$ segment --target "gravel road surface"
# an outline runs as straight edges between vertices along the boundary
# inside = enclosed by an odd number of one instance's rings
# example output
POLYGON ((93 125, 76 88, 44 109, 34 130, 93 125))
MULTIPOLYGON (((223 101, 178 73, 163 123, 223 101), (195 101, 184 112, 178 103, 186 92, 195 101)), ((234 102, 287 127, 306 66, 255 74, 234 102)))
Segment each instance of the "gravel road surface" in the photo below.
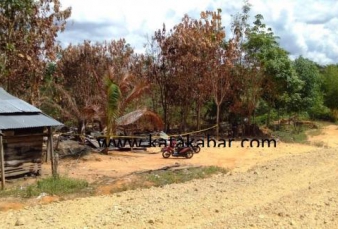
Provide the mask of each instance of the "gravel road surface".
POLYGON ((338 149, 322 149, 300 154, 292 154, 259 164, 247 171, 234 171, 202 180, 195 180, 187 183, 168 185, 163 187, 129 191, 123 192, 118 194, 83 198, 52 203, 47 205, 39 205, 19 210, 12 210, 0 213, 0 228, 39 228, 43 229, 50 228, 94 228, 219 228, 338 228, 338 149))

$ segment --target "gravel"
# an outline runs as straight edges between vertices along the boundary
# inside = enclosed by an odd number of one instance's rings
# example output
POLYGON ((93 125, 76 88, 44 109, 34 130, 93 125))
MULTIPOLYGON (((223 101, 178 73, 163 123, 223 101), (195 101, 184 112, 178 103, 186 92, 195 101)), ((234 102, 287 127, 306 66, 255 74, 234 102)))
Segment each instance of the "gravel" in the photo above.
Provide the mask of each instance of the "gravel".
POLYGON ((52 203, 47 205, 39 205, 19 210, 12 210, 0 213, 0 228, 65 228, 94 228, 219 228, 338 228, 338 149, 324 149, 295 155, 290 154, 277 159, 259 164, 244 172, 234 170, 230 173, 216 175, 211 178, 200 180, 194 180, 186 183, 168 185, 161 187, 126 191, 118 194, 83 198, 52 203))

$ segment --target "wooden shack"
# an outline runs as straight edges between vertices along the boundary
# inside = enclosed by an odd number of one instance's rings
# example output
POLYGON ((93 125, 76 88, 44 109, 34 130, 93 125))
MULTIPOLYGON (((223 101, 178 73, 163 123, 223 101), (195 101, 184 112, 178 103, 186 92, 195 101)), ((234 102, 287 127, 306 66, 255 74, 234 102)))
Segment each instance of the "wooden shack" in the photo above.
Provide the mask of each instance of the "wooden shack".
POLYGON ((42 111, 26 102, 7 93, 4 89, 0 87, 0 151, 1 173, 2 183, 4 183, 5 178, 10 177, 18 176, 29 173, 40 174, 41 172, 41 165, 43 158, 43 142, 45 136, 48 140, 46 158, 51 159, 53 158, 52 135, 51 127, 63 125, 63 124, 46 115, 42 111))

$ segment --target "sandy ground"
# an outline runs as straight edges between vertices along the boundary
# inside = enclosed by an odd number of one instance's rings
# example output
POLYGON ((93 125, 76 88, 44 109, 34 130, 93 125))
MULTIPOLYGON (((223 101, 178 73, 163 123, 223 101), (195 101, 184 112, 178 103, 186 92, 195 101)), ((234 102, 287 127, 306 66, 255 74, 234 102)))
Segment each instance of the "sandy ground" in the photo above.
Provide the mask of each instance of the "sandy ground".
MULTIPOLYGON (((226 168, 240 170, 244 171, 259 162, 273 160, 286 154, 297 154, 319 148, 315 146, 299 144, 288 144, 278 141, 276 147, 271 146, 269 147, 250 147, 249 142, 245 142, 243 148, 240 141, 233 141, 231 146, 221 147, 203 147, 200 153, 194 155, 192 159, 170 157, 169 159, 164 159, 161 155, 159 147, 150 148, 146 151, 125 152, 111 151, 109 155, 91 154, 75 160, 64 160, 59 162, 59 172, 70 177, 83 178, 91 182, 95 181, 103 176, 114 177, 123 176, 135 171, 155 169, 170 165, 177 163, 181 165, 214 165, 226 168)), ((50 165, 47 164, 43 166, 44 175, 50 175, 50 165)))
MULTIPOLYGON (((241 147, 240 142, 235 142, 231 147, 219 148, 204 148, 191 159, 175 158, 163 159, 158 148, 150 148, 147 153, 129 153, 113 152, 109 155, 92 154, 78 160, 72 160, 60 161, 59 170, 61 174, 79 178, 84 178, 91 182, 95 181, 103 177, 119 177, 135 171, 159 168, 177 163, 184 165, 216 165, 231 169, 231 173, 217 176, 203 180, 197 180, 182 184, 169 185, 161 188, 155 188, 123 192, 119 194, 82 198, 52 203, 47 205, 37 205, 20 209, 23 205, 19 203, 7 202, 1 202, 0 209, 8 211, 0 212, 0 228, 13 228, 15 224, 22 224, 16 228, 338 228, 338 187, 337 183, 338 173, 338 126, 331 125, 325 127, 320 135, 311 137, 312 145, 277 143, 277 147, 241 147)), ((47 176, 50 165, 44 165, 47 176)), ((58 196, 44 201, 58 200, 58 196)))
POLYGON ((336 125, 329 125, 324 128, 320 134, 320 135, 310 137, 309 140, 312 144, 321 143, 325 146, 332 148, 338 147, 338 134, 337 136, 338 130, 338 126, 336 125))

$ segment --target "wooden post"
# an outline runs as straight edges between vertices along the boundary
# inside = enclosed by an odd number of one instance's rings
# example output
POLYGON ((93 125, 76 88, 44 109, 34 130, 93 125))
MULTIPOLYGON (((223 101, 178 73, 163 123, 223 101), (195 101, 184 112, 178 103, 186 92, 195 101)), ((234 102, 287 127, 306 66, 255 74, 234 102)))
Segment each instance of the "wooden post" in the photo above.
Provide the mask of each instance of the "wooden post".
POLYGON ((4 153, 3 140, 3 136, 1 130, 0 131, 0 155, 1 171, 1 185, 2 191, 5 187, 5 173, 4 162, 5 164, 4 159, 4 153))
POLYGON ((56 167, 55 158, 53 147, 53 137, 51 127, 48 127, 48 141, 47 146, 48 144, 48 151, 50 151, 46 154, 50 154, 49 155, 51 162, 52 176, 55 177, 57 176, 57 171, 55 165, 56 167))
POLYGON ((45 162, 47 162, 52 159, 50 157, 51 154, 50 149, 50 145, 49 147, 50 143, 49 138, 50 138, 49 129, 48 131, 48 135, 46 145, 46 154, 44 158, 45 162))

